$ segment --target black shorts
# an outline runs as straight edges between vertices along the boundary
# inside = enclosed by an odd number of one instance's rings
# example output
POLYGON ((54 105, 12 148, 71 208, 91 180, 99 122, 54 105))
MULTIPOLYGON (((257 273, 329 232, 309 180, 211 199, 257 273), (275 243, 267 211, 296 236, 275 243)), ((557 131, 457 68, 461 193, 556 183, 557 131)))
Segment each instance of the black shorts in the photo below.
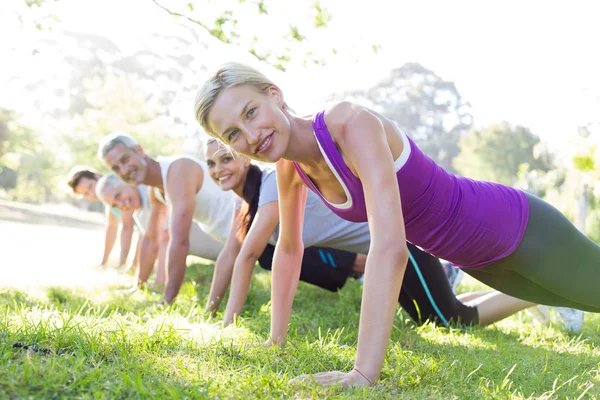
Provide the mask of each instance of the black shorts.
MULTIPOLYGON (((350 252, 328 248, 318 247, 310 247, 305 249, 303 257, 300 276, 300 280, 320 287, 330 291, 336 291, 342 288, 348 278, 352 276, 352 268, 356 258, 356 254, 350 252)), ((261 267, 268 270, 272 270, 272 264, 275 246, 268 244, 263 253, 258 260, 261 267)))

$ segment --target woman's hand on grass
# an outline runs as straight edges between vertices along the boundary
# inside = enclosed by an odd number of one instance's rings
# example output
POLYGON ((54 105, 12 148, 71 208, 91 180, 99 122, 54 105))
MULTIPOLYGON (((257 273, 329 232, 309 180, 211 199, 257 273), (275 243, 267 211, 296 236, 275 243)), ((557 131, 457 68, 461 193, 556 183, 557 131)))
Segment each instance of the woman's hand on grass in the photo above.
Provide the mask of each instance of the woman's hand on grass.
POLYGON ((285 340, 278 342, 274 341, 271 337, 264 342, 263 342, 259 345, 262 347, 269 348, 277 346, 279 346, 281 347, 285 345, 285 340))
POLYGON ((352 387, 371 386, 373 383, 360 373, 354 369, 348 373, 339 371, 335 371, 323 372, 315 374, 306 374, 298 376, 290 381, 291 384, 306 383, 316 383, 325 386, 341 384, 344 388, 352 387))

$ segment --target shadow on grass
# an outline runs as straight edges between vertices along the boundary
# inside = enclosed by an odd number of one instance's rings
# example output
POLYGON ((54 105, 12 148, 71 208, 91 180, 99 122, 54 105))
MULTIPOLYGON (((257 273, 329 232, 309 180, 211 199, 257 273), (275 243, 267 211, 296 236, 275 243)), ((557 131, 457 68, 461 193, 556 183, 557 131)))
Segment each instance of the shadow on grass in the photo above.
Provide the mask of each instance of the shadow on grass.
POLYGON ((155 294, 148 291, 142 291, 132 294, 121 294, 119 290, 126 290, 122 287, 110 287, 99 293, 86 293, 76 288, 52 286, 44 289, 34 296, 24 291, 10 288, 0 288, 0 306, 5 306, 8 312, 17 312, 21 309, 29 309, 50 310, 80 315, 103 312, 101 318, 114 313, 124 314, 145 312, 152 309, 160 298, 160 294, 155 294))

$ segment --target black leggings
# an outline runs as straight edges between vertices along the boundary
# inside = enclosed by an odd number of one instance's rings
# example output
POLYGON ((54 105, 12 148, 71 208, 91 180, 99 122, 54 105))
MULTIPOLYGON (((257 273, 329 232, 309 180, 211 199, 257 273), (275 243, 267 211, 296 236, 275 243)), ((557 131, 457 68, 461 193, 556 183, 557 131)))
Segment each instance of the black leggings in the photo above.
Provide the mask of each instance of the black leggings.
POLYGON ((416 323, 422 323, 428 320, 444 326, 461 326, 478 324, 479 320, 477 308, 465 305, 457 299, 449 283, 445 272, 438 258, 423 251, 411 244, 407 243, 410 255, 399 297, 399 301, 402 307, 416 323))
POLYGON ((526 232, 517 250, 510 255, 479 270, 463 269, 466 273, 494 288, 509 295, 535 303, 574 308, 586 311, 600 312, 600 247, 584 235, 558 210, 544 201, 530 194, 526 193, 530 208, 530 214, 526 232))
MULTIPOLYGON (((405 273, 399 297, 399 303, 415 322, 421 324, 428 320, 443 325, 470 325, 478 323, 478 315, 477 308, 464 305, 457 299, 450 286, 440 261, 435 257, 422 251, 411 244, 407 243, 411 255, 405 273)), ((353 275, 352 268, 356 258, 356 254, 345 251, 327 248, 311 247, 305 250, 301 270, 300 280, 331 291, 337 291, 343 287, 348 277, 353 275)), ((274 251, 274 246, 268 245, 259 259, 259 263, 264 269, 271 270, 274 251)))

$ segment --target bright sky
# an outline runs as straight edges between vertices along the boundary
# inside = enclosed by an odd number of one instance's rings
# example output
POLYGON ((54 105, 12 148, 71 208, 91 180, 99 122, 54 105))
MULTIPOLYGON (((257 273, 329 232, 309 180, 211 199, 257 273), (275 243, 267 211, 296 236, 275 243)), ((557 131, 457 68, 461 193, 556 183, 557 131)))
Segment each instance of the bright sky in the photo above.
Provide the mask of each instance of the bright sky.
MULTIPOLYGON (((317 52, 335 47, 339 58, 329 60, 325 67, 291 68, 285 74, 262 69, 283 87, 289 102, 297 112, 314 112, 324 95, 351 89, 368 87, 386 76, 389 70, 410 61, 419 62, 445 79, 454 81, 460 92, 472 105, 476 123, 480 125, 503 120, 528 126, 544 139, 555 143, 562 137, 574 135, 578 124, 600 120, 600 73, 598 50, 600 5, 593 1, 441 1, 371 0, 364 2, 341 0, 320 0, 334 18, 327 29, 307 43, 317 52), (362 50, 372 44, 382 45, 378 54, 362 50), (352 63, 346 55, 352 51, 360 60, 352 63)), ((168 28, 171 17, 148 0, 60 0, 56 7, 63 27, 107 35, 123 50, 134 47, 138 36, 168 28)), ((240 22, 240 29, 250 29, 278 41, 277 31, 289 21, 302 21, 308 1, 279 0, 268 3, 270 18, 256 18, 254 12, 240 22)), ((0 42, 2 54, 10 48, 15 53, 28 46, 31 36, 18 31, 18 22, 10 22, 3 3, 0 7, 0 36, 11 39, 0 42)), ((230 46, 215 45, 209 62, 214 66, 232 59, 255 63, 247 53, 230 46)), ((18 57, 11 57, 11 63, 0 62, 0 83, 10 73, 35 74, 40 65, 23 65, 18 57)), ((195 5, 220 6, 226 1, 236 5, 239 0, 199 1, 195 5)), ((7 104, 7 94, 0 93, 0 103, 7 104)), ((14 5, 22 4, 22 0, 8 0, 14 5)))

